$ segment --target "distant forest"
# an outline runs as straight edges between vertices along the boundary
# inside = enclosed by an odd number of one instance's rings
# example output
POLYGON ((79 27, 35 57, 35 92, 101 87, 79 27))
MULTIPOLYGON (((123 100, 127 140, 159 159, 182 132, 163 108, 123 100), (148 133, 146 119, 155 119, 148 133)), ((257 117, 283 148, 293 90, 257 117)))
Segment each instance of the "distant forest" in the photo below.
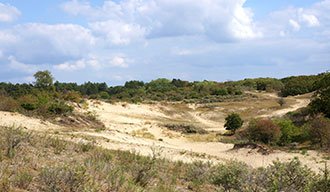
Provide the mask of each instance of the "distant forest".
MULTIPOLYGON (((49 82, 50 85, 54 87, 54 91, 72 95, 78 94, 78 96, 88 97, 92 99, 103 99, 115 102, 115 101, 140 102, 148 100, 155 101, 176 101, 195 102, 197 101, 202 103, 219 102, 226 100, 228 98, 233 98, 241 96, 244 90, 255 90, 271 92, 279 92, 279 95, 285 97, 308 93, 316 90, 315 83, 316 82, 321 79, 324 73, 318 75, 302 76, 294 76, 280 79, 270 78, 264 78, 246 79, 238 81, 219 82, 209 81, 198 81, 190 82, 178 79, 169 80, 164 78, 157 79, 146 83, 142 81, 128 81, 122 86, 116 86, 110 87, 105 83, 97 83, 89 82, 79 85, 77 83, 49 82)), ((22 84, 0 83, 0 95, 7 95, 14 98, 18 98, 32 93, 34 89, 38 87, 36 84, 22 84)), ((51 79, 53 78, 49 72, 49 74, 51 79)))

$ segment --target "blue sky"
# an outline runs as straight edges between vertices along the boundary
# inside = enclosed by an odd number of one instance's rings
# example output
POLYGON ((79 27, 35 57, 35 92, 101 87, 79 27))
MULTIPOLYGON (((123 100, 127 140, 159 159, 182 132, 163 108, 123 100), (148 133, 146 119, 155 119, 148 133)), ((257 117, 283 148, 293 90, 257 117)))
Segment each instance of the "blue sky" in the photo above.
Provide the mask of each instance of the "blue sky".
POLYGON ((272 77, 279 78, 294 75, 316 74, 330 70, 330 0, 198 0, 104 0, 54 0, 50 1, 32 0, 26 1, 20 0, 0 1, 0 81, 9 82, 32 82, 34 73, 39 70, 50 70, 58 81, 83 83, 87 81, 106 82, 110 85, 117 85, 129 80, 139 80, 148 81, 159 78, 178 78, 191 81, 200 80, 224 81, 258 77, 272 77))

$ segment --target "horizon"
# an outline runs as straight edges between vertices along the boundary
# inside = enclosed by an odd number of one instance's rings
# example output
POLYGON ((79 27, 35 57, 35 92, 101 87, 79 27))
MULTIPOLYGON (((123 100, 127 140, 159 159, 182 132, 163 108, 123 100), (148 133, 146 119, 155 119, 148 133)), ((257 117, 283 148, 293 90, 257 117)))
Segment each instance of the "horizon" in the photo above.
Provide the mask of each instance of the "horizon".
POLYGON ((6 0, 0 2, 0 64, 2 69, 0 73, 0 82, 31 83, 35 72, 48 69, 59 82, 75 82, 79 84, 86 82, 105 82, 110 86, 123 85, 126 81, 135 80, 146 82, 160 78, 187 80, 191 82, 204 80, 220 82, 243 80, 249 78, 280 78, 304 75, 316 75, 330 70, 330 0, 308 0, 304 1, 294 0, 287 1, 281 0, 274 1, 248 0, 203 0, 198 2, 186 0, 173 1, 153 0, 112 0, 107 1, 99 0, 94 1, 82 0, 28 1, 6 0))

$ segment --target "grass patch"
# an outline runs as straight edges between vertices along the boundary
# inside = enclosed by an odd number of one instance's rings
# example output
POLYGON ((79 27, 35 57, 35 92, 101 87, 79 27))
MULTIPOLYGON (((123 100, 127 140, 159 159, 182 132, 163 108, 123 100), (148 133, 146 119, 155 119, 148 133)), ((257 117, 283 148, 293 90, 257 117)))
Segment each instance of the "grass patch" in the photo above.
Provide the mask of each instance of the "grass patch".
MULTIPOLYGON (((0 163, 0 191, 123 191, 127 192, 144 191, 328 191, 329 171, 326 165, 320 174, 316 174, 302 165, 298 159, 287 162, 275 162, 266 168, 254 169, 241 162, 234 161, 222 164, 214 164, 199 162, 189 163, 173 162, 160 158, 155 150, 151 156, 142 156, 138 154, 124 151, 106 150, 95 146, 91 143, 74 143, 56 138, 39 135, 35 133, 31 134, 23 132, 24 135, 31 135, 28 140, 21 140, 20 147, 16 148, 16 154, 10 158, 5 155, 0 163), (57 148, 61 148, 61 153, 56 153, 57 148)), ((5 144, 8 129, 0 127, 0 154, 6 154, 7 148, 5 144)), ((204 154, 194 154, 202 158, 209 158, 204 154)), ((17 132, 16 127, 11 128, 17 132)))
POLYGON ((145 138, 155 140, 157 139, 155 137, 152 133, 148 132, 149 131, 145 128, 137 130, 131 132, 132 137, 133 136, 142 137, 140 138, 145 138))

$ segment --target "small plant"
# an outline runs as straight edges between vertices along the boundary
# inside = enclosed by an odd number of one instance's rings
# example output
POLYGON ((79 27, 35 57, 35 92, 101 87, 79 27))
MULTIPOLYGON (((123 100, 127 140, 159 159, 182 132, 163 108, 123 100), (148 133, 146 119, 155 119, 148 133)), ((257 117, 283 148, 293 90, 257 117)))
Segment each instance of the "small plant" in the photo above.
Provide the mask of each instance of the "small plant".
POLYGON ((32 181, 33 177, 28 171, 24 170, 23 171, 18 173, 15 177, 14 179, 14 183, 18 188, 23 189, 27 189, 32 181))
POLYGON ((66 144, 66 142, 62 140, 57 137, 53 138, 50 138, 50 146, 54 148, 55 150, 55 154, 59 154, 66 149, 67 142, 66 144))
POLYGON ((4 131, 5 144, 6 148, 6 156, 9 158, 11 158, 15 156, 16 150, 20 145, 22 142, 28 140, 31 135, 29 134, 24 133, 20 127, 17 128, 13 126, 9 127, 3 127, 4 131))
POLYGON ((278 103, 281 107, 286 104, 286 101, 282 98, 278 100, 278 103))

